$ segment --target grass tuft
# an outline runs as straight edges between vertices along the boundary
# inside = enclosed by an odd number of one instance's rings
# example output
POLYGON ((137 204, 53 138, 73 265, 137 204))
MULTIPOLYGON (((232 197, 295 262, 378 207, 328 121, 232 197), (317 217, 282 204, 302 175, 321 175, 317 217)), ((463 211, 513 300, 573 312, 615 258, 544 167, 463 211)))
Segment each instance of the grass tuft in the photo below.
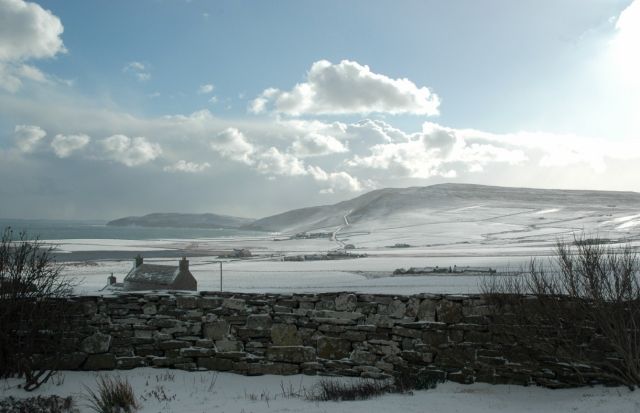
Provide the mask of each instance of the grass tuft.
POLYGON ((345 382, 334 379, 322 379, 314 387, 306 396, 307 399, 313 401, 342 401, 365 400, 385 394, 390 392, 392 385, 388 380, 381 380, 361 379, 355 382, 345 382))
POLYGON ((314 401, 342 401, 365 400, 391 393, 410 394, 415 390, 423 390, 434 389, 441 380, 438 376, 424 371, 412 370, 408 369, 397 373, 393 379, 360 379, 357 381, 346 382, 340 379, 322 379, 308 392, 304 389, 304 395, 307 400, 314 401))
POLYGON ((140 406, 136 398, 132 387, 127 380, 119 377, 112 378, 100 376, 97 381, 98 389, 95 391, 86 385, 84 386, 87 393, 87 398, 89 402, 89 408, 97 413, 132 413, 138 410, 140 406))

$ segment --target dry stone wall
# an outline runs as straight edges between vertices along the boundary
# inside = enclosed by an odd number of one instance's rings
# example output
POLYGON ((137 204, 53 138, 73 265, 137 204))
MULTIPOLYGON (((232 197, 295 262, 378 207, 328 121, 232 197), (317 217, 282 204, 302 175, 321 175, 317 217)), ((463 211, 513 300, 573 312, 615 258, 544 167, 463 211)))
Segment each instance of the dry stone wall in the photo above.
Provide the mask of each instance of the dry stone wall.
POLYGON ((555 387, 579 384, 591 374, 591 381, 599 381, 587 366, 576 367, 551 359, 531 356, 531 343, 518 342, 509 334, 501 334, 490 308, 481 296, 453 295, 428 295, 398 296, 343 293, 278 295, 200 292, 196 293, 158 293, 154 292, 74 298, 80 313, 72 336, 68 338, 66 354, 62 358, 62 369, 107 370, 151 366, 193 370, 202 369, 234 372, 247 375, 304 373, 382 378, 408 371, 420 372, 437 378, 469 383, 477 381, 493 383, 534 384, 555 387))

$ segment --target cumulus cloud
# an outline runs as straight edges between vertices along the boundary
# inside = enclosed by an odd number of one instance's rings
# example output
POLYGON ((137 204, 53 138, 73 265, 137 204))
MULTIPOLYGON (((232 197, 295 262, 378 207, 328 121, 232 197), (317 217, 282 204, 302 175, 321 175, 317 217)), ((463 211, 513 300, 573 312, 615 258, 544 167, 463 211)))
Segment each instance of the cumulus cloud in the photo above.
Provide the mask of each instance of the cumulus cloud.
POLYGON ((344 60, 337 65, 325 60, 314 62, 309 71, 305 82, 298 84, 288 92, 273 88, 265 89, 250 105, 250 111, 257 113, 265 112, 271 103, 275 112, 296 116, 307 114, 325 115, 378 113, 432 115, 438 114, 439 98, 426 87, 419 87, 409 79, 403 78, 395 79, 372 72, 368 66, 360 64, 354 61, 344 60))
POLYGON ((208 94, 214 91, 214 85, 212 84, 202 84, 204 85, 200 85, 197 92, 199 94, 208 94))
POLYGON ((145 137, 136 137, 132 139, 125 135, 114 135, 104 139, 101 142, 103 156, 108 159, 118 162, 130 167, 141 165, 153 160, 162 154, 162 150, 159 144, 150 142, 145 137))
POLYGON ((72 153, 82 149, 91 141, 90 136, 83 134, 67 135, 57 134, 51 142, 51 146, 55 154, 60 158, 64 158, 69 157, 72 153))
POLYGON ((175 163, 167 166, 163 168, 164 171, 169 172, 175 172, 196 173, 201 172, 209 168, 210 168, 210 164, 206 162, 200 163, 191 162, 183 160, 180 160, 175 163))
POLYGON ((269 101, 274 99, 281 93, 279 89, 273 88, 269 88, 262 91, 261 95, 256 98, 249 103, 249 111, 257 114, 266 111, 269 101))
POLYGON ((34 66, 26 63, 27 60, 49 58, 53 57, 60 53, 66 52, 61 36, 63 32, 63 26, 59 18, 37 4, 20 0, 0 0, 0 88, 13 93, 21 88, 24 80, 43 82, 47 81, 46 75, 34 66))
MULTIPOLYGON (((461 168, 466 171, 480 171, 486 165, 492 163, 506 163, 512 165, 516 165, 528 159, 524 150, 504 142, 488 139, 486 134, 476 137, 463 130, 458 130, 427 122, 423 126, 423 132, 401 136, 396 136, 394 141, 380 144, 373 145, 366 156, 356 155, 346 163, 352 167, 361 167, 387 170, 397 176, 415 178, 428 178, 436 176, 451 178, 457 176, 461 168)), ((380 124, 370 124, 375 134, 380 132, 380 124)))
MULTIPOLYGON (((248 165, 258 173, 272 177, 281 176, 310 176, 317 182, 322 183, 326 188, 320 192, 331 193, 338 191, 352 192, 361 190, 363 187, 359 180, 345 172, 325 172, 322 168, 314 166, 307 166, 301 157, 317 155, 329 151, 341 152, 346 149, 342 143, 334 138, 316 134, 312 132, 302 137, 297 138, 290 149, 299 149, 292 152, 282 150, 274 146, 265 147, 253 144, 248 139, 241 131, 236 128, 231 127, 217 134, 210 142, 210 147, 224 157, 248 165)), ((320 123, 313 123, 313 130, 321 128, 320 123)), ((296 131, 303 125, 298 124, 296 131)))
POLYGON ((0 0, 0 61, 22 61, 34 58, 36 59, 49 58, 66 51, 61 36, 63 32, 63 26, 59 18, 37 4, 20 0, 0 0))
POLYGON ((258 155, 257 158, 256 170, 262 174, 275 175, 283 175, 287 176, 306 175, 307 171, 303 162, 292 154, 282 152, 273 146, 258 155))
POLYGON ((365 139, 368 134, 384 142, 368 147, 368 154, 357 153, 345 162, 351 168, 364 168, 370 170, 379 170, 385 177, 426 179, 433 177, 453 178, 462 174, 483 172, 487 166, 499 165, 512 168, 513 174, 534 175, 555 167, 589 170, 596 174, 604 174, 610 166, 618 162, 637 158, 640 151, 640 143, 633 141, 614 142, 580 136, 538 132, 523 132, 499 134, 470 129, 456 129, 428 122, 424 124, 421 132, 408 134, 377 121, 373 122, 361 122, 354 126, 358 134, 365 139), (390 139, 380 131, 394 129, 394 137, 390 139))
POLYGON ((321 168, 316 166, 309 166, 307 170, 312 177, 317 181, 327 183, 329 187, 321 191, 324 193, 334 193, 335 191, 350 192, 356 192, 363 189, 363 185, 358 179, 343 171, 328 173, 321 168))
POLYGON ((15 142, 16 146, 20 152, 25 153, 33 152, 38 145, 46 135, 46 132, 38 126, 32 125, 16 125, 14 129, 15 142))
POLYGON ((123 68, 123 72, 132 74, 137 80, 143 82, 149 80, 151 76, 148 70, 148 68, 145 64, 138 61, 133 61, 126 64, 123 68))
POLYGON ((291 147, 292 153, 299 157, 304 157, 319 156, 331 154, 348 152, 348 149, 342 142, 331 136, 330 136, 312 132, 304 136, 299 137, 294 141, 291 147))
POLYGON ((235 128, 228 128, 213 137, 210 142, 210 147, 224 157, 233 160, 245 163, 251 165, 253 161, 251 157, 254 152, 254 146, 249 142, 242 132, 235 128))
POLYGON ((351 139, 359 139, 368 142, 402 142, 407 140, 407 134, 403 131, 383 121, 377 120, 366 119, 359 122, 349 125, 349 135, 351 139))

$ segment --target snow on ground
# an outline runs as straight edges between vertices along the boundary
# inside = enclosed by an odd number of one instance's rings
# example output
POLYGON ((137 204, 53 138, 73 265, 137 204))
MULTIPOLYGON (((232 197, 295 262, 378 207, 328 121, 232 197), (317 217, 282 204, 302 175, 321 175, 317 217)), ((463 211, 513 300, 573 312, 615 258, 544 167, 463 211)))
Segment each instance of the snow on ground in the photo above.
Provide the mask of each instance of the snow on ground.
POLYGON ((93 251, 158 251, 168 249, 167 242, 162 240, 131 240, 109 239, 65 239, 63 240, 48 240, 42 243, 55 247, 57 251, 62 252, 93 251))
POLYGON ((539 215, 547 214, 560 211, 560 209, 558 208, 550 208, 552 209, 547 209, 541 210, 534 212, 534 214, 539 215))
MULTIPOLYGON (((403 294, 430 293, 455 293, 460 294, 477 293, 483 277, 458 275, 452 276, 445 275, 394 277, 390 276, 395 269, 402 268, 433 266, 447 267, 452 266, 487 266, 504 270, 518 270, 528 263, 530 256, 485 256, 479 255, 466 257, 428 257, 404 255, 376 256, 347 260, 292 262, 257 260, 237 260, 223 263, 223 287, 225 291, 244 292, 266 292, 275 293, 349 291, 368 293, 403 294)), ((84 294, 96 293, 105 286, 107 277, 112 273, 121 281, 132 267, 132 260, 122 261, 99 261, 94 265, 74 266, 67 269, 67 273, 79 282, 76 292, 84 294)), ((216 259, 209 257, 192 257, 190 261, 190 270, 198 282, 198 289, 213 291, 220 289, 220 268, 216 259)), ((169 265, 176 265, 176 259, 149 259, 145 262, 169 265)))
MULTIPOLYGON (((247 260, 223 260, 223 288, 228 291, 249 292, 313 292, 346 290, 369 293, 405 294, 422 292, 443 293, 472 293, 478 291, 479 277, 456 276, 388 277, 396 268, 436 266, 487 266, 502 271, 520 270, 533 257, 545 263, 551 257, 557 240, 573 241, 575 236, 598 237, 640 245, 637 209, 612 210, 541 206, 511 208, 486 205, 473 205, 465 208, 432 210, 421 209, 368 220, 360 223, 344 225, 337 233, 337 241, 329 238, 303 239, 287 239, 287 234, 270 234, 246 236, 191 239, 122 240, 59 240, 60 248, 65 251, 105 251, 105 256, 115 251, 159 251, 179 251, 190 256, 191 268, 201 290, 219 290, 219 268, 217 253, 235 248, 249 248, 255 256, 247 260), (355 245, 353 253, 368 254, 366 258, 330 261, 282 262, 284 256, 327 252, 347 244, 355 245), (391 248, 397 244, 408 244, 411 248, 391 248)), ((65 272, 79 281, 78 293, 93 293, 105 286, 107 276, 113 272, 120 282, 132 266, 132 258, 123 262, 121 253, 116 259, 97 259, 90 263, 69 266, 65 272)), ((147 257, 146 261, 175 265, 176 258, 157 258, 147 257)))
POLYGON ((615 228, 621 230, 623 229, 626 229, 634 227, 638 225, 640 225, 640 220, 629 220, 631 221, 627 221, 620 225, 615 228))
MULTIPOLYGON (((248 377, 230 373, 196 372, 147 368, 140 368, 134 370, 100 373, 105 376, 119 376, 129 381, 142 405, 140 413, 171 412, 198 413, 307 412, 311 413, 338 412, 361 413, 393 411, 404 412, 444 412, 483 413, 532 412, 628 413, 640 411, 640 391, 633 392, 621 387, 609 388, 599 386, 573 389, 553 390, 537 387, 479 384, 465 385, 448 382, 439 384, 436 389, 416 391, 412 394, 388 395, 364 401, 330 402, 311 402, 298 397, 287 397, 285 393, 309 391, 322 378, 315 376, 267 376, 248 377)), ((87 393, 84 386, 95 388, 98 372, 62 372, 50 382, 30 394, 16 387, 19 381, 12 379, 0 381, 0 397, 12 396, 21 398, 44 395, 72 396, 81 412, 90 412, 82 395, 87 393)), ((355 380, 348 378, 339 378, 344 381, 355 380)))

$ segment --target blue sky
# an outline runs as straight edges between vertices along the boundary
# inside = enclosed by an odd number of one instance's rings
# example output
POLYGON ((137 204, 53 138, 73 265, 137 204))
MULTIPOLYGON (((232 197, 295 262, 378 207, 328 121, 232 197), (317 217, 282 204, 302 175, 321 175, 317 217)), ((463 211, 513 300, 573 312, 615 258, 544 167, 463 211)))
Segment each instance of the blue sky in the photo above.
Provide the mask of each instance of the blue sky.
POLYGON ((513 186, 640 190, 636 181, 640 144, 640 57, 640 0, 494 1, 348 1, 299 2, 142 0, 138 1, 46 1, 0 0, 0 173, 6 177, 0 188, 0 217, 105 218, 156 211, 215 212, 257 217, 291 208, 340 201, 375 188, 429 184, 448 181, 513 186))

